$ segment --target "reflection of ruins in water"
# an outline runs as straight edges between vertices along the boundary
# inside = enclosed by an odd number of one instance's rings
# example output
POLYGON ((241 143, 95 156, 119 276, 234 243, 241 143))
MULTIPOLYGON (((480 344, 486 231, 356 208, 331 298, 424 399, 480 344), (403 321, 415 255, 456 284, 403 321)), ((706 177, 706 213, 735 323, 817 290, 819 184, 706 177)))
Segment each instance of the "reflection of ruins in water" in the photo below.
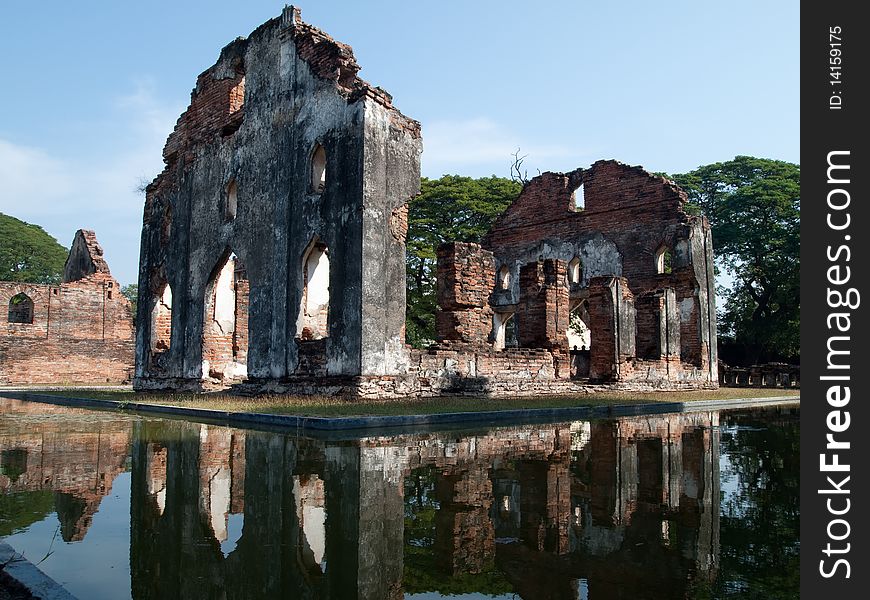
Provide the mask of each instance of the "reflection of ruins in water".
POLYGON ((433 433, 330 442, 187 423, 141 422, 134 428, 131 559, 134 597, 318 597, 401 598, 404 593, 438 589, 437 581, 494 570, 523 598, 558 598, 685 597, 694 581, 714 579, 718 566, 719 493, 717 413, 699 413, 505 428, 477 434, 433 433))
MULTIPOLYGON (((61 538, 68 543, 84 539, 103 498, 110 493, 115 478, 126 470, 130 447, 131 420, 115 415, 4 399, 0 422, 0 495, 52 493, 54 509, 58 516, 61 538)), ((45 517, 34 513, 31 520, 45 517)))
POLYGON ((523 598, 585 598, 686 597, 695 583, 714 580, 718 569, 719 495, 717 412, 499 428, 483 433, 426 433, 331 442, 177 421, 136 421, 109 414, 6 401, 0 420, 0 494, 52 494, 64 541, 82 540, 103 497, 108 494, 117 475, 127 469, 132 439, 131 560, 132 591, 135 598, 226 597, 400 598, 404 594, 450 588, 491 593, 512 589, 523 598))

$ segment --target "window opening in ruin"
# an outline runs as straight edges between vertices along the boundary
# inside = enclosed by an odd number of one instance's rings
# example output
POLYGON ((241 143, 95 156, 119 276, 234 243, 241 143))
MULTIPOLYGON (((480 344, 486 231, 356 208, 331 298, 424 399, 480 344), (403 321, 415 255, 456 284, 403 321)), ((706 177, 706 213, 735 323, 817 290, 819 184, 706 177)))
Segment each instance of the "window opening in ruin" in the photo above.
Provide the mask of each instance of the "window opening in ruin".
POLYGON ((235 179, 231 179, 227 185, 224 215, 224 218, 226 222, 232 221, 236 218, 238 201, 237 196, 237 185, 235 179))
POLYGON ((311 163, 311 191, 314 193, 323 193, 326 183, 326 155, 324 147, 320 144, 317 144, 312 154, 311 163))
POLYGON ((655 260, 656 272, 659 274, 670 274, 672 271, 672 252, 668 247, 663 245, 656 251, 655 260))
POLYGON ((172 314, 172 291, 170 286, 167 282, 163 287, 158 296, 152 311, 151 328, 152 326, 151 339, 151 347, 152 353, 162 352, 170 349, 171 340, 172 314))
POLYGON ((569 347, 570 350, 589 350, 591 346, 591 331, 589 325, 589 316, 588 309, 585 299, 573 305, 569 314, 569 326, 567 332, 569 347))
POLYGON ((582 279, 582 267, 581 262, 579 258, 575 256, 568 264, 568 280, 569 284, 579 285, 582 279))
POLYGON ((590 319, 586 300, 582 300, 573 304, 569 314, 569 326, 567 332, 571 361, 570 373, 572 379, 583 379, 589 377, 591 362, 591 330, 589 326, 590 319))
POLYGON ((8 313, 8 323, 33 324, 34 304, 31 298, 26 294, 22 292, 12 297, 9 302, 8 313))
POLYGON ((508 266, 505 265, 500 268, 498 275, 498 284, 500 289, 505 290, 510 289, 511 279, 511 275, 510 270, 508 266))
POLYGON ((518 346, 518 340, 516 326, 516 320, 513 312, 507 313, 497 313, 493 314, 493 325, 494 337, 493 346, 495 350, 503 350, 507 348, 514 348, 518 346))
POLYGON ((576 211, 581 211, 585 209, 585 198, 584 185, 582 184, 574 191, 573 198, 573 209, 576 211))
POLYGON ((107 299, 112 299, 112 292, 113 291, 109 290, 107 292, 107 299))
POLYGON ((329 290, 330 276, 330 267, 327 245, 318 240, 314 240, 303 255, 303 280, 304 284, 301 302, 299 336, 304 339, 317 339, 328 337, 329 290))
POLYGON ((206 294, 202 357, 203 367, 203 378, 222 380, 240 380, 247 376, 248 322, 248 303, 249 287, 245 268, 239 258, 233 253, 227 253, 226 258, 213 273, 206 294))
POLYGON ((234 277, 235 255, 231 255, 224 265, 218 275, 213 294, 212 315, 213 322, 219 327, 222 333, 230 333, 234 330, 235 322, 235 298, 234 277))

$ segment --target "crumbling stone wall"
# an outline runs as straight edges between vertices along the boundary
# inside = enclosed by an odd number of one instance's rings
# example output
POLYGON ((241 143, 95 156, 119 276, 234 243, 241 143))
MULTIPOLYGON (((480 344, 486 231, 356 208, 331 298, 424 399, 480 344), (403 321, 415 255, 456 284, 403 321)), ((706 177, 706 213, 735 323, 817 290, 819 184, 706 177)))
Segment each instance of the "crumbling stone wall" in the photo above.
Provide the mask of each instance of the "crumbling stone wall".
POLYGON ((0 282, 0 384, 19 384, 121 383, 131 379, 133 364, 133 324, 129 301, 122 295, 119 283, 112 276, 94 232, 80 229, 76 234, 65 266, 63 283, 56 285, 27 284, 12 282, 0 282), (23 317, 15 310, 25 296, 33 308, 23 317))
POLYGON ((436 315, 436 329, 438 339, 475 344, 485 344, 489 340, 492 329, 493 312, 489 304, 489 298, 495 277, 493 254, 483 250, 476 244, 454 242, 442 245, 437 250, 438 263, 437 276, 437 296, 439 309, 436 315))
POLYGON ((147 187, 142 233, 135 387, 204 389, 240 383, 251 391, 345 394, 368 397, 432 395, 443 393, 522 394, 575 392, 588 382, 663 387, 716 387, 717 369, 712 250, 709 223, 684 211, 686 195, 671 181, 610 159, 567 173, 545 173, 531 180, 479 244, 453 243, 439 249, 437 343, 425 352, 410 351, 404 342, 405 296, 405 248, 409 199, 419 192, 420 124, 399 113, 388 94, 360 79, 352 49, 302 21, 298 10, 288 6, 281 15, 225 47, 216 63, 199 76, 189 105, 164 147, 165 170, 147 187), (219 318, 215 290, 229 256, 245 265, 245 289, 237 285, 234 317, 219 318), (580 336, 572 328, 572 310, 590 332, 580 336), (164 299, 166 288, 174 294, 171 307, 164 299))
POLYGON ((709 223, 684 211, 686 196, 673 182, 616 161, 598 161, 589 168, 566 173, 545 173, 530 181, 509 208, 498 218, 480 246, 465 244, 460 257, 455 245, 439 250, 439 321, 437 345, 421 356, 422 389, 439 380, 443 389, 499 393, 567 392, 580 390, 569 381, 572 377, 593 383, 680 388, 718 386, 712 248, 709 223), (542 350, 540 368, 527 376, 526 389, 513 389, 499 363, 512 363, 514 349, 505 346, 500 326, 512 318, 519 348, 542 350), (464 323, 455 317, 457 300, 441 290, 462 290, 464 285, 474 287, 474 314, 496 315, 487 337, 484 318, 467 325, 471 301, 463 308, 464 323), (591 348, 569 348, 568 332, 574 310, 590 331, 591 348), (491 282, 488 302, 482 302, 486 292, 476 289, 480 277, 462 268, 470 263, 491 282), (461 348, 453 340, 466 342, 461 348))
POLYGON ((215 64, 198 77, 189 108, 181 116, 164 149, 165 170, 147 187, 141 246, 135 388, 220 388, 243 380, 260 390, 281 384, 307 386, 314 380, 327 387, 350 377, 388 377, 407 374, 409 356, 404 341, 405 295, 405 245, 408 200, 419 192, 420 126, 396 110, 388 93, 361 80, 351 48, 302 21, 298 9, 287 7, 282 14, 226 46, 215 64), (233 253, 246 267, 247 296, 239 289, 232 361, 227 351, 212 351, 206 341, 214 330, 208 296, 225 259, 233 253), (306 319, 307 291, 312 282, 309 258, 312 247, 322 250, 328 296, 318 313, 306 319), (166 284, 173 290, 170 343, 154 343, 166 314, 156 310, 166 284))

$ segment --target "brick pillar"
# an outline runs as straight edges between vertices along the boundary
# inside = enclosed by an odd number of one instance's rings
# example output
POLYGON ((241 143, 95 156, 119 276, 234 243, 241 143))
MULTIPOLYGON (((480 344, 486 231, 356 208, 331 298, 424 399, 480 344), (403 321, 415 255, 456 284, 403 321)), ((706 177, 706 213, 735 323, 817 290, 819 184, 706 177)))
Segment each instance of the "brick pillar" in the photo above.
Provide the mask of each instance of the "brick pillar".
POLYGON ((246 277, 246 273, 243 272, 241 277, 237 272, 237 279, 235 283, 235 299, 236 303, 235 316, 235 326, 233 334, 233 354, 235 362, 243 365, 247 365, 248 346, 249 338, 248 334, 249 328, 249 295, 250 289, 249 282, 246 277))
POLYGON ((437 298, 439 310, 436 314, 436 337, 438 341, 450 340, 480 344, 488 344, 491 332, 493 312, 489 305, 489 297, 495 284, 495 265, 492 253, 482 249, 478 244, 454 242, 440 245, 437 252, 437 298))
POLYGON ((673 358, 679 361, 680 351, 680 319, 673 288, 666 288, 644 294, 636 299, 637 357, 647 359, 664 359, 673 358))
POLYGON ((620 369, 623 362, 635 356, 635 345, 636 331, 634 298, 628 286, 626 279, 621 277, 595 277, 590 280, 589 289, 589 297, 587 302, 590 319, 589 325, 591 332, 590 367, 590 379, 594 381, 615 381, 620 379, 620 369))
POLYGON ((521 347, 544 348, 561 351, 567 356, 568 347, 567 332, 569 324, 570 300, 566 276, 568 267, 564 261, 549 259, 523 265, 520 270, 520 308, 517 315, 518 342, 521 347))

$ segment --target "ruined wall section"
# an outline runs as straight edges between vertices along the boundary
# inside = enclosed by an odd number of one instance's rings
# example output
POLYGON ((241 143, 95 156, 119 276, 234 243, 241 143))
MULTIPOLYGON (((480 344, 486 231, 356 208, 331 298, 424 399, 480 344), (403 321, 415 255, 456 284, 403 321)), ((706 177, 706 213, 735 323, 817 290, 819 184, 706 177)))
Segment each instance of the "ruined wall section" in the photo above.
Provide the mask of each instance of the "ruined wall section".
MULTIPOLYGON (((713 256, 709 225, 704 218, 688 214, 684 209, 685 195, 673 182, 616 161, 597 161, 591 168, 567 173, 544 173, 527 184, 518 198, 496 222, 481 244, 495 255, 498 268, 506 267, 515 277, 509 292, 493 295, 493 306, 509 306, 521 301, 518 273, 523 266, 533 261, 552 259, 569 262, 576 257, 580 262, 581 280, 571 286, 571 297, 580 300, 588 297, 590 282, 595 277, 624 277, 634 296, 665 289, 673 289, 679 317, 680 361, 669 358, 676 371, 664 364, 655 365, 655 377, 716 381, 716 325, 713 273, 713 256), (658 259, 663 253, 667 254, 665 269, 658 259), (582 191, 583 207, 578 206, 576 201, 582 191)), ((640 315, 642 328, 647 326, 652 316, 640 315)))
POLYGON ((63 283, 79 280, 95 273, 110 274, 110 270, 104 258, 104 252, 96 237, 95 232, 88 230, 78 230, 75 236, 64 267, 63 283))
POLYGON ((361 375, 389 375, 409 372, 409 355, 405 343, 406 292, 406 243, 409 201, 420 192, 420 158, 422 147, 419 124, 404 117, 382 98, 383 90, 376 90, 380 95, 368 90, 362 100, 364 104, 364 162, 362 228, 362 253, 361 375))
POLYGON ((547 259, 525 264, 520 270, 520 307, 517 313, 519 346, 529 348, 544 348, 564 352, 568 350, 567 332, 569 324, 569 290, 566 280, 566 262, 558 260, 547 259))
POLYGON ((634 297, 625 278, 615 278, 599 277, 592 280, 589 287, 588 309, 591 322, 596 325, 592 327, 591 338, 591 347, 590 380, 598 382, 622 380, 629 363, 636 355, 636 314, 634 297))
POLYGON ((489 305, 489 299, 495 277, 493 255, 476 244, 470 243, 453 242, 440 245, 437 251, 437 289, 436 338, 440 343, 488 345, 493 325, 493 312, 489 305))
POLYGON ((530 181, 513 204, 499 217, 481 244, 493 252, 500 262, 527 262, 530 256, 568 261, 577 255, 584 266, 584 285, 594 276, 625 276, 635 290, 654 286, 660 279, 655 267, 655 253, 664 244, 674 252, 672 271, 687 267, 699 258, 691 254, 688 242, 691 226, 702 219, 684 212, 685 194, 673 183, 648 173, 639 167, 632 167, 616 161, 597 161, 588 169, 563 174, 547 172, 530 181), (575 208, 575 192, 582 184, 584 208, 575 208))
POLYGON ((141 250, 139 328, 137 336, 137 387, 199 387, 201 380, 205 298, 214 272, 233 253, 246 265, 249 288, 247 372, 251 382, 267 382, 294 376, 359 375, 365 357, 374 352, 382 358, 395 340, 403 340, 397 305, 404 319, 404 298, 390 298, 385 327, 383 315, 363 317, 363 294, 377 295, 380 305, 399 289, 394 271, 404 256, 404 235, 389 244, 391 217, 417 191, 419 167, 419 125, 393 109, 389 95, 356 77, 358 67, 349 48, 301 21, 298 10, 288 6, 282 15, 224 48, 217 63, 199 77, 189 109, 182 116, 163 153, 168 167, 147 189, 141 250), (304 352, 299 323, 305 285, 303 260, 314 244, 325 245, 329 263, 328 331, 304 352), (172 341, 162 368, 153 370, 150 359, 151 315, 165 281, 173 290, 172 341), (323 187, 313 185, 313 154, 319 146, 326 153, 323 187), (374 279, 363 273, 365 261, 378 261, 374 279), (386 193, 371 190, 388 182, 393 187, 386 193), (230 188, 234 193, 233 215, 228 215, 230 188), (300 353, 318 358, 301 364, 300 353))
MULTIPOLYGON (((99 248, 93 233, 80 230, 76 235, 67 265, 77 264, 81 272, 91 271, 90 275, 56 285, 29 284, 13 282, 0 282, 0 384, 120 383, 130 380, 133 363, 133 325, 130 303, 122 294, 119 283, 112 277, 99 249, 97 264, 88 269, 86 260, 80 255, 83 240, 91 239, 94 247, 99 248), (30 322, 9 322, 10 308, 18 294, 24 294, 33 304, 30 322)), ((67 269, 68 273, 75 274, 75 270, 67 269)))

